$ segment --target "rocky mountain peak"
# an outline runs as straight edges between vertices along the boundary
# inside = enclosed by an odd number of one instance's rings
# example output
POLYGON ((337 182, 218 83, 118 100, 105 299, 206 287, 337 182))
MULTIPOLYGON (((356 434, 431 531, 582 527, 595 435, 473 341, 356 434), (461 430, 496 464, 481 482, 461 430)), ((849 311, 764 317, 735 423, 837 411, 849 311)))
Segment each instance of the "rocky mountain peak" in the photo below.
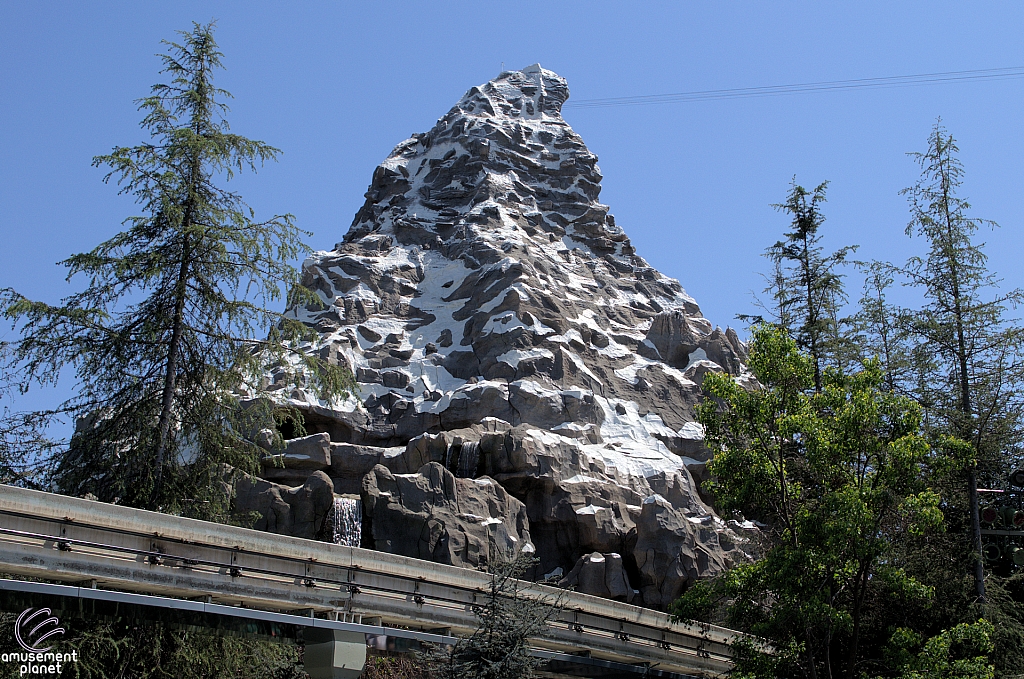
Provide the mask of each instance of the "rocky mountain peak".
POLYGON ((569 96, 568 85, 564 78, 551 71, 544 69, 537 63, 518 71, 505 71, 494 80, 481 87, 473 87, 455 107, 465 114, 480 114, 489 110, 492 117, 495 110, 500 110, 503 115, 510 118, 521 117, 536 119, 547 117, 561 119, 561 107, 569 96))
POLYGON ((561 117, 560 110, 569 93, 563 78, 536 65, 520 71, 507 71, 485 85, 472 88, 429 132, 415 135, 398 145, 377 169, 362 209, 357 214, 345 242, 352 242, 373 233, 395 235, 401 243, 431 247, 477 239, 482 225, 495 232, 488 240, 491 247, 468 248, 474 263, 485 264, 529 243, 521 234, 536 236, 539 230, 560 239, 569 234, 604 254, 634 255, 628 239, 598 200, 601 177, 596 157, 561 117))
MULTIPOLYGON (((596 157, 560 115, 569 93, 565 80, 536 64, 473 88, 429 131, 401 142, 375 171, 365 200, 343 240, 330 251, 314 253, 303 265, 303 284, 317 292, 323 304, 289 309, 289 313, 317 330, 321 357, 350 366, 358 380, 358 392, 344 403, 326 403, 301 390, 277 396, 304 411, 307 429, 322 436, 319 466, 301 460, 265 470, 265 478, 299 484, 317 467, 329 474, 336 492, 362 493, 368 546, 454 563, 478 563, 482 531, 460 507, 492 486, 502 491, 481 506, 525 507, 524 518, 471 516, 505 525, 508 544, 527 542, 540 558, 543 572, 590 573, 601 564, 618 564, 607 591, 636 593, 646 605, 663 606, 694 577, 715 573, 733 558, 744 558, 740 539, 702 500, 693 479, 707 455, 693 414, 705 372, 722 371, 747 381, 745 348, 733 331, 715 329, 680 285, 646 264, 599 198, 601 176, 596 157), (444 503, 401 504, 418 487, 417 497, 445 497, 444 503), (393 537, 423 531, 423 544, 393 537)), ((285 381, 271 373, 262 386, 272 392, 285 381)))

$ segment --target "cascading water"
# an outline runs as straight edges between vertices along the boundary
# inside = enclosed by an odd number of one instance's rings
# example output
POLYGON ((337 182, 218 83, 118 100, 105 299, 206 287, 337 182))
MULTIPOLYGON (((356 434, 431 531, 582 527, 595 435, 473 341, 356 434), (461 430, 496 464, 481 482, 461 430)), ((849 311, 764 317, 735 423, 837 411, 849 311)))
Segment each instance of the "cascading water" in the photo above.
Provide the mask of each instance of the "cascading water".
POLYGON ((479 462, 479 442, 464 442, 460 453, 456 472, 456 476, 463 478, 475 478, 479 462))
POLYGON ((359 547, 361 543, 362 529, 362 500, 342 497, 336 497, 329 518, 333 532, 332 543, 353 547, 359 547))
POLYGON ((476 478, 479 461, 479 442, 473 441, 463 442, 460 437, 456 437, 446 451, 444 464, 447 469, 455 474, 459 478, 476 478))

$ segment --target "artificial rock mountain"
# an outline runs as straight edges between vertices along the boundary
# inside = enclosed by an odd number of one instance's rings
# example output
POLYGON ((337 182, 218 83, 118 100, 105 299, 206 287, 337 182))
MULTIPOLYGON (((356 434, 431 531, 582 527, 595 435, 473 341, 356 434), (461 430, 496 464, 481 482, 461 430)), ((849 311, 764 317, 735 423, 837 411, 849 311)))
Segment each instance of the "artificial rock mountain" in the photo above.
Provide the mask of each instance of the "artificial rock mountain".
POLYGON ((569 93, 565 80, 536 64, 473 88, 428 132, 403 141, 375 171, 365 201, 344 239, 330 251, 316 253, 303 264, 303 284, 317 293, 324 305, 293 308, 288 312, 318 331, 320 357, 349 366, 359 382, 353 399, 328 404, 301 390, 284 393, 281 373, 269 374, 263 388, 303 411, 308 435, 268 458, 261 487, 285 507, 280 486, 322 487, 327 479, 336 494, 358 495, 363 503, 363 546, 459 565, 478 566, 505 548, 537 552, 540 575, 555 573, 580 590, 662 609, 696 578, 714 575, 735 561, 748 558, 752 545, 740 523, 721 521, 701 498, 692 476, 706 456, 692 410, 701 398, 699 384, 706 371, 721 371, 748 382, 745 348, 732 330, 715 329, 680 285, 647 265, 598 199, 601 177, 596 158, 560 115, 569 93))

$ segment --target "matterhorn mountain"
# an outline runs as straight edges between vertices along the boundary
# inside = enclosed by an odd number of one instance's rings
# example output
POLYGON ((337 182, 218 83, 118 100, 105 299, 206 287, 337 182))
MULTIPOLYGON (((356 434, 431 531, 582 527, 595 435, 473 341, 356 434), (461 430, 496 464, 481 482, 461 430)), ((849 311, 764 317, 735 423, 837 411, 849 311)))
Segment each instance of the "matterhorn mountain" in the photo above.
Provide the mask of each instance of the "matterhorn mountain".
POLYGON ((285 394, 282 374, 268 374, 263 388, 303 412, 307 435, 268 455, 262 479, 248 479, 235 491, 238 505, 262 511, 261 527, 474 568, 511 551, 536 552, 537 574, 590 593, 663 609, 696 578, 711 576, 751 555, 753 524, 722 521, 700 495, 696 482, 707 456, 693 410, 702 398, 699 385, 707 371, 720 371, 754 384, 744 364, 747 351, 733 330, 716 329, 678 282, 649 267, 599 199, 601 176, 596 157, 560 115, 569 92, 565 79, 535 64, 471 89, 431 130, 401 142, 374 172, 366 198, 346 236, 329 251, 315 252, 303 265, 303 282, 324 304, 292 308, 288 313, 318 331, 320 357, 350 367, 358 382, 354 396, 331 404, 299 389, 285 394))

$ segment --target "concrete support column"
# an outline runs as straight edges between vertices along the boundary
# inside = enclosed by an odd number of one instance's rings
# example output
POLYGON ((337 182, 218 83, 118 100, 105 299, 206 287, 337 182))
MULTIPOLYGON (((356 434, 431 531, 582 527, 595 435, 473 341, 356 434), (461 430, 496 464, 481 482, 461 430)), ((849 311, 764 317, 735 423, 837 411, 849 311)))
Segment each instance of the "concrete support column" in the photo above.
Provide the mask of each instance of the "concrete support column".
POLYGON ((357 679, 361 673, 365 664, 367 647, 365 633, 321 628, 308 628, 303 631, 303 637, 305 641, 304 666, 311 679, 357 679))

